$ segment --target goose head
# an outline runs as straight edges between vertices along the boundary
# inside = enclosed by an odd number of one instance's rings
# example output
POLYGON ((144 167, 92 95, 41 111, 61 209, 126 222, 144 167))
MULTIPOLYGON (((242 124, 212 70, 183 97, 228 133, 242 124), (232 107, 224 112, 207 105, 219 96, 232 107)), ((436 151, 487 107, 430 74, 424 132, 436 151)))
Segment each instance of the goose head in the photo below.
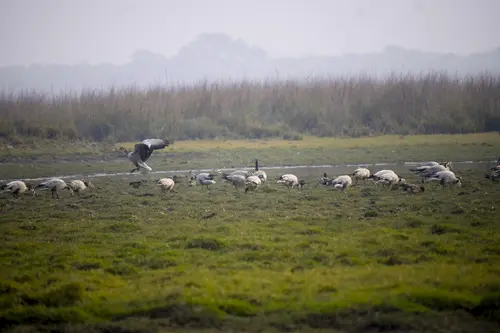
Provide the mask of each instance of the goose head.
POLYGON ((74 193, 73 189, 68 185, 64 185, 66 186, 62 189, 64 190, 65 189, 69 191, 72 196, 74 193))
POLYGON ((125 147, 121 146, 118 148, 118 151, 121 151, 124 155, 128 155, 129 152, 125 147))
POLYGON ((323 185, 328 185, 331 181, 331 179, 330 179, 325 176, 326 174, 325 172, 324 176, 319 178, 319 183, 323 185))
POLYGON ((28 189, 34 198, 36 195, 35 187, 30 183, 25 183, 27 187, 27 188, 28 189))
POLYGON ((85 181, 83 182, 85 186, 93 188, 95 188, 95 186, 89 181, 85 181))

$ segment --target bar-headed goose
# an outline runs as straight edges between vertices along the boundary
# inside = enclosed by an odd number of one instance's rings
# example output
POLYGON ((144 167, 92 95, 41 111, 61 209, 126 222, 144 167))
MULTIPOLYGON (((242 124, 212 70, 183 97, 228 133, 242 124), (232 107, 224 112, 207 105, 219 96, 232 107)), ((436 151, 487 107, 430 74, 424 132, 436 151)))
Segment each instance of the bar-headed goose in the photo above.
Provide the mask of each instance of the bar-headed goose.
POLYGON ((0 190, 7 192, 11 192, 14 197, 18 197, 22 194, 27 192, 28 190, 35 198, 35 191, 32 185, 19 180, 15 181, 12 181, 4 185, 0 186, 0 190))
POLYGON ((52 193, 52 198, 57 197, 55 198, 59 198, 59 194, 58 192, 65 189, 68 190, 73 196, 73 191, 72 189, 64 180, 56 178, 55 178, 48 180, 39 184, 36 188, 38 189, 45 190, 50 190, 52 193))
POLYGON ((79 197, 81 192, 82 192, 89 187, 91 188, 95 188, 95 187, 90 181, 72 180, 74 181, 70 181, 68 184, 75 193, 77 193, 77 194, 79 197))
POLYGON ((129 152, 124 147, 119 148, 125 153, 127 157, 136 167, 130 171, 132 173, 139 170, 142 168, 152 172, 152 168, 145 163, 149 158, 154 150, 162 149, 169 146, 170 142, 166 139, 146 139, 141 142, 136 144, 135 144, 133 152, 129 152))

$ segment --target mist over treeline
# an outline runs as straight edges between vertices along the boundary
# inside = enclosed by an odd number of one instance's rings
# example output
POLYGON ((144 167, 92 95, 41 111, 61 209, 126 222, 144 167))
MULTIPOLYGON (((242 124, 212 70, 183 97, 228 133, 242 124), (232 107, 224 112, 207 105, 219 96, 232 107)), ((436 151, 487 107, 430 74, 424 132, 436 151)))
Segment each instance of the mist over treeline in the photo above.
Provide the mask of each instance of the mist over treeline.
POLYGON ((259 47, 249 45, 241 39, 236 39, 224 34, 201 34, 191 42, 181 47, 175 55, 168 57, 146 50, 139 50, 132 55, 128 62, 120 65, 108 64, 91 65, 83 63, 75 65, 49 64, 36 64, 25 66, 0 67, 0 89, 17 93, 28 90, 56 94, 85 89, 107 89, 112 86, 118 88, 134 85, 144 89, 151 85, 164 86, 190 85, 205 80, 212 82, 222 80, 238 81, 243 80, 258 81, 274 79, 304 79, 313 77, 352 76, 361 73, 374 77, 385 78, 393 73, 426 73, 430 70, 449 73, 451 75, 477 75, 486 71, 500 76, 500 47, 486 52, 467 55, 462 55, 428 52, 391 45, 376 53, 356 54, 347 54, 339 56, 314 56, 279 58, 270 57, 267 51, 259 47))

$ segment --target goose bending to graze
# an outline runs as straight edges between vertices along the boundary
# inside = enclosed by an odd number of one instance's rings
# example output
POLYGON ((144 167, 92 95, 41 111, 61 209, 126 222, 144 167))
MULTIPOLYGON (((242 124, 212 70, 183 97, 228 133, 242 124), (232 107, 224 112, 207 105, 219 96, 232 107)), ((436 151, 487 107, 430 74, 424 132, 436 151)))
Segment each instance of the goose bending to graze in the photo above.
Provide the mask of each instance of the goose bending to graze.
POLYGON ((216 176, 210 173, 199 173, 196 177, 196 182, 202 186, 201 188, 203 188, 203 185, 206 185, 208 189, 208 185, 211 185, 216 183, 216 181, 214 179, 215 177, 216 176))
MULTIPOLYGON (((421 172, 431 167, 440 165, 440 163, 433 161, 429 161, 431 162, 425 162, 421 163, 417 166, 412 168, 409 168, 409 171, 414 172, 421 172)), ((444 166, 444 163, 443 164, 444 166)))
POLYGON ((413 194, 426 191, 425 190, 425 188, 421 185, 412 184, 404 183, 400 183, 399 185, 401 189, 411 194, 413 194))
POLYGON ((352 185, 352 178, 348 175, 343 175, 336 177, 336 178, 329 181, 328 184, 334 187, 334 189, 338 189, 342 191, 343 191, 352 185))
POLYGON ((355 185, 357 185, 358 181, 361 180, 362 180, 364 184, 366 180, 367 179, 369 178, 371 174, 369 169, 365 168, 357 168, 352 174, 351 176, 354 178, 355 182, 354 186, 355 185))
POLYGON ((369 176, 368 179, 372 179, 376 181, 380 180, 384 175, 390 175, 399 177, 393 170, 385 169, 383 170, 381 170, 369 176))
POLYGON ((260 170, 259 167, 258 159, 256 159, 255 162, 255 172, 252 174, 261 178, 262 183, 266 183, 267 179, 267 175, 265 171, 260 170))
POLYGON ((52 198, 57 197, 55 198, 59 198, 59 191, 66 189, 67 190, 73 195, 73 191, 72 189, 64 180, 56 178, 55 178, 48 180, 39 184, 36 188, 38 188, 42 190, 51 190, 52 196, 52 198))
POLYGON ((221 176, 228 175, 241 175, 245 177, 247 177, 253 175, 253 172, 248 170, 235 170, 229 173, 226 173, 220 172, 221 176))
POLYGON ((223 179, 228 181, 229 182, 239 191, 239 188, 245 188, 246 186, 246 177, 242 175, 236 174, 223 174, 222 177, 223 179))
POLYGON ((447 162, 443 165, 435 165, 420 171, 416 171, 414 172, 422 178, 422 179, 430 177, 436 173, 438 172, 445 171, 451 171, 452 169, 452 164, 451 162, 447 162))
POLYGON ((80 195, 80 193, 84 191, 84 190, 89 187, 94 188, 96 187, 89 181, 74 180, 68 183, 68 184, 74 192, 76 192, 79 197, 80 195))
POLYGON ((245 187, 245 193, 246 193, 251 190, 252 191, 254 191, 257 187, 263 183, 263 176, 262 174, 258 176, 254 175, 252 175, 246 178, 245 187))
POLYGON ((6 184, 1 186, 0 189, 5 192, 11 192, 14 197, 19 197, 19 196, 27 191, 32 194, 33 197, 35 197, 35 191, 32 185, 19 180, 15 181, 12 181, 6 184))
POLYGON ((395 173, 394 171, 390 170, 381 170, 386 172, 379 173, 381 172, 380 171, 373 175, 375 176, 372 178, 376 180, 375 184, 378 185, 388 186, 390 190, 391 188, 392 190, 393 185, 397 184, 401 184, 406 182, 406 180, 395 173))
POLYGON ((163 178, 158 180, 157 184, 164 193, 167 193, 172 191, 175 185, 175 181, 173 179, 169 178, 163 178))
POLYGON ((141 167, 142 168, 152 172, 152 168, 145 163, 149 158, 154 150, 162 149, 169 146, 170 142, 166 139, 146 139, 141 142, 136 144, 135 144, 133 152, 128 152, 125 148, 121 147, 120 150, 124 151, 128 159, 134 164, 136 168, 132 169, 130 172, 138 171, 141 167))
POLYGON ((299 181, 297 176, 292 174, 285 174, 281 176, 280 176, 276 183, 281 183, 288 187, 288 191, 291 188, 296 187, 300 190, 305 184, 305 181, 301 180, 302 181, 299 181))
POLYGON ((462 186, 462 181, 461 177, 457 177, 454 173, 454 172, 447 170, 443 171, 441 171, 434 174, 429 177, 427 177, 423 180, 426 182, 439 182, 441 186, 443 186, 444 189, 447 185, 454 185, 460 187, 462 186))

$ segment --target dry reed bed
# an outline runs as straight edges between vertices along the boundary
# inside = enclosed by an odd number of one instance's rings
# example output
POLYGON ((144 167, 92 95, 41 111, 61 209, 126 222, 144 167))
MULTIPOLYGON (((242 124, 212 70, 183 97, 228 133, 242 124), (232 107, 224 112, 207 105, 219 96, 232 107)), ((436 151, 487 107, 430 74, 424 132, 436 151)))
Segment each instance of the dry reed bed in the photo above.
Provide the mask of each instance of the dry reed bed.
POLYGON ((422 75, 396 74, 381 80, 366 76, 280 81, 202 82, 192 86, 154 87, 144 90, 133 87, 88 91, 50 96, 31 91, 16 95, 6 92, 0 93, 0 138, 13 141, 28 137, 50 139, 65 138, 98 141, 133 141, 148 136, 167 137, 178 139, 283 137, 289 139, 301 139, 301 134, 324 136, 361 136, 373 134, 419 134, 485 132, 500 129, 500 76, 486 75, 459 77, 430 72, 422 75))

